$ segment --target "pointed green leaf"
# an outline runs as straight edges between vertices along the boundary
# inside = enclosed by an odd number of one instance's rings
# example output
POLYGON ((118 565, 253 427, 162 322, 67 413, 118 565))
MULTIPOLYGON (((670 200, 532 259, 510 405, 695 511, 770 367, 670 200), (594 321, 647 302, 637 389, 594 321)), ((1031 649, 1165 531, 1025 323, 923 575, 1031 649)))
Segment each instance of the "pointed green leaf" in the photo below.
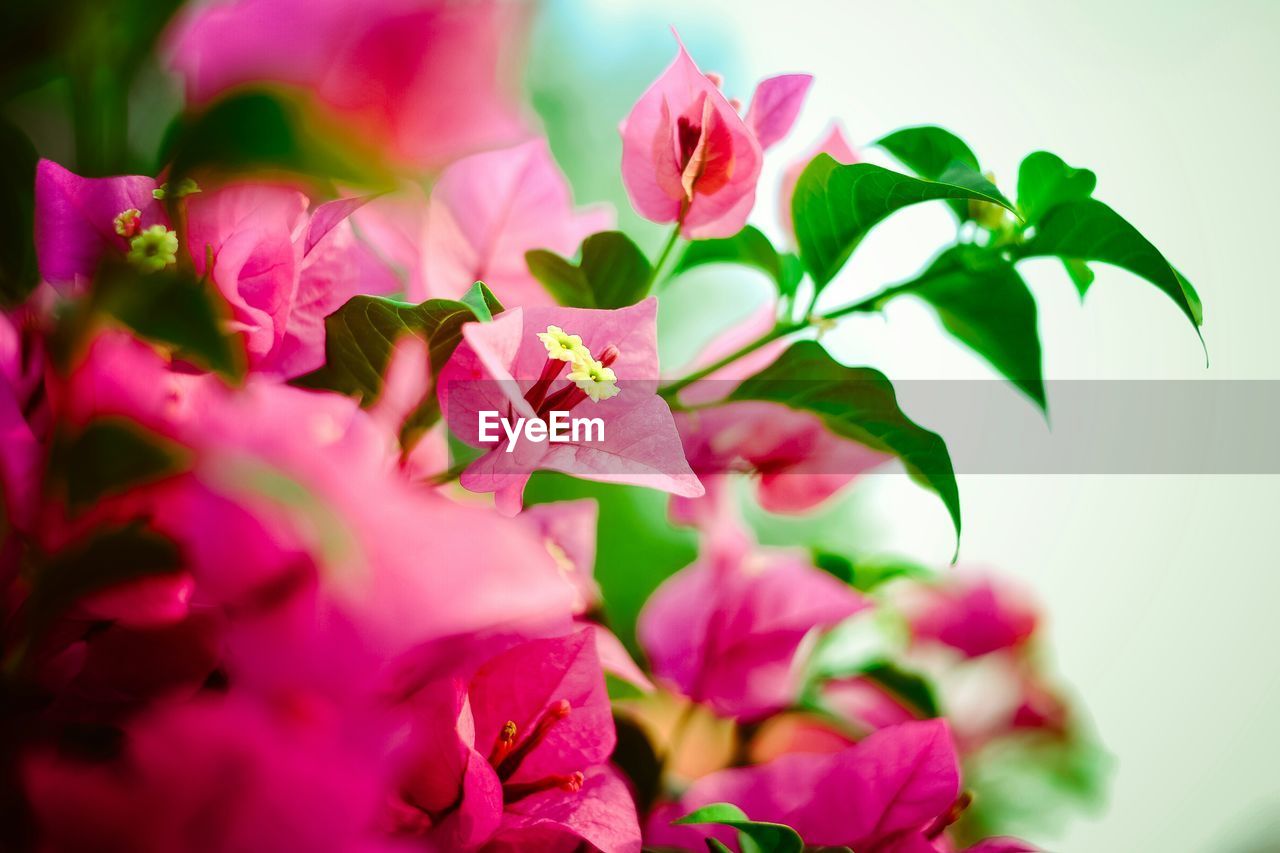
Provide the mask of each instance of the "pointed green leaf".
POLYGON ((828 155, 820 154, 809 165, 799 179, 792 201, 792 213, 801 257, 814 280, 815 287, 820 290, 830 282, 869 231, 877 224, 898 210, 925 201, 950 199, 973 200, 992 203, 1013 211, 1013 207, 990 182, 966 166, 953 164, 938 181, 915 178, 869 164, 840 165, 828 155))
POLYGON ((504 309, 501 303, 489 288, 482 281, 477 281, 472 286, 459 300, 463 303, 470 306, 477 319, 483 322, 490 322, 496 314, 500 314, 504 309))
POLYGON ((1095 274, 1085 261, 1065 257, 1061 262, 1076 288, 1082 301, 1095 278, 1095 274))
POLYGON ((73 436, 61 436, 54 442, 48 474, 63 494, 72 513, 79 512, 105 497, 123 493, 135 487, 154 482, 186 469, 188 454, 184 448, 125 419, 103 418, 94 420, 73 436))
POLYGON ((1096 175, 1088 169, 1076 169, 1069 166, 1059 157, 1049 152, 1039 151, 1027 156, 1020 165, 1017 188, 1017 200, 1019 208, 1028 223, 1038 223, 1048 211, 1057 205, 1090 198, 1096 186, 1096 175))
POLYGON ((958 340, 982 357, 1021 390, 1044 411, 1047 405, 1043 380, 1041 347, 1038 333, 1036 304, 1026 284, 1010 262, 994 253, 973 245, 961 244, 945 252, 918 278, 892 289, 891 296, 909 295, 921 298, 933 307, 945 329, 958 340))
MULTIPOLYGON (((376 401, 381 391, 383 378, 396 343, 404 335, 413 335, 426 342, 433 374, 438 374, 461 339, 462 326, 467 322, 480 320, 477 309, 467 302, 443 299, 432 299, 416 305, 382 297, 362 295, 352 298, 325 320, 326 336, 325 346, 326 362, 321 368, 295 380, 293 384, 310 388, 321 388, 359 397, 363 405, 370 405, 376 401)), ((486 300, 482 303, 488 313, 490 303, 486 300)), ((474 287, 471 293, 481 293, 474 287)))
POLYGON ((1169 263, 1154 245, 1114 210, 1098 200, 1086 199, 1060 204, 1050 209, 1036 228, 1034 235, 1018 252, 1018 257, 1054 256, 1071 261, 1107 263, 1124 269, 1149 281, 1170 297, 1197 329, 1203 322, 1202 305, 1195 290, 1169 263))
POLYGON ((756 268, 772 278, 781 296, 793 295, 802 275, 802 268, 789 253, 779 253, 764 234, 753 226, 747 225, 737 234, 728 238, 692 241, 686 248, 671 273, 673 277, 701 265, 720 263, 737 264, 756 268))
MULTIPOLYGON (((936 126, 920 126, 901 129, 882 138, 874 144, 883 148, 915 174, 931 180, 939 180, 945 172, 957 164, 964 166, 975 172, 981 172, 978 160, 967 144, 951 132, 936 126)), ((971 219, 970 206, 966 201, 949 199, 948 204, 961 222, 971 219)))
POLYGON ((949 454, 941 437, 911 421, 899 408, 892 384, 882 373, 870 368, 845 366, 834 359, 816 341, 801 341, 794 344, 771 365, 742 383, 729 397, 733 400, 764 400, 817 414, 833 433, 899 458, 914 480, 937 494, 948 511, 958 538, 961 528, 959 494, 949 454))
POLYGON ((100 312, 112 316, 142 337, 172 347, 180 357, 233 379, 243 377, 246 368, 243 344, 238 335, 226 331, 230 326, 230 311, 225 301, 209 282, 195 280, 190 276, 172 269, 148 274, 124 265, 111 265, 101 270, 93 288, 90 314, 100 312))
POLYGON ((653 274, 652 268, 644 254, 630 238, 620 232, 611 231, 598 233, 585 238, 580 250, 581 261, 576 265, 548 250, 535 250, 526 253, 526 260, 531 274, 543 284, 559 304, 569 307, 600 308, 620 308, 634 304, 647 296, 653 274))
POLYGON ((727 826, 737 830, 739 834, 739 845, 743 853, 802 853, 805 845, 798 833, 790 827, 775 823, 751 821, 739 807, 728 803, 716 803, 701 808, 673 822, 677 825, 700 825, 711 824, 727 826))

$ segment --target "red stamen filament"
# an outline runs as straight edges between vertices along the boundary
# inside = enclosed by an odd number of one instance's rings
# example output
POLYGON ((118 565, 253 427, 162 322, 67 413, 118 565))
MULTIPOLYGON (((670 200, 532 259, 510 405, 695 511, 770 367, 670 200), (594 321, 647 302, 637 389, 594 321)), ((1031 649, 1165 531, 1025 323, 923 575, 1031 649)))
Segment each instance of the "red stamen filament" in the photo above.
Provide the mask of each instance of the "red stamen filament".
POLYGON ((540 717, 527 737, 517 743, 510 751, 495 767, 499 778, 504 782, 512 777, 519 768, 522 761, 540 744, 555 725, 570 714, 571 708, 569 701, 562 699, 552 704, 540 717))
POLYGON ((568 793, 576 793, 581 790, 585 780, 584 774, 580 772, 576 772, 567 775, 561 774, 553 774, 529 783, 507 783, 503 784, 504 803, 510 803, 536 793, 557 788, 568 793))
MULTIPOLYGON (((546 420, 552 411, 570 411, 588 397, 587 393, 572 383, 545 400, 541 408, 536 411, 539 418, 546 420)), ((620 355, 620 351, 615 345, 609 345, 602 350, 597 360, 603 368, 615 362, 620 355)))
POLYGON ((536 412, 542 404, 550 386, 561 373, 567 362, 556 359, 548 359, 544 365, 540 376, 536 383, 529 389, 524 398, 536 412))

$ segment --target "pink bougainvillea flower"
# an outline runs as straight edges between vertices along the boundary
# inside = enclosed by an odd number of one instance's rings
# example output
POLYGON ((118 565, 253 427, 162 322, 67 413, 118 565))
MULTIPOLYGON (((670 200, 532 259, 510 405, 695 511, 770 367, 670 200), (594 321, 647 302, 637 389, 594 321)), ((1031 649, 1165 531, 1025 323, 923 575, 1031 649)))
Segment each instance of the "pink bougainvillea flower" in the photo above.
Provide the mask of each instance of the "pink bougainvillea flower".
POLYGON ((515 147, 469 156, 448 167, 432 190, 427 216, 424 255, 425 290, 419 293, 412 286, 408 294, 417 301, 432 296, 456 298, 476 281, 483 280, 507 307, 553 305, 555 301, 529 273, 524 253, 541 248, 572 257, 584 237, 613 226, 612 209, 598 206, 575 212, 568 184, 555 163, 544 139, 534 139, 515 147))
POLYGON ((1007 579, 997 580, 987 574, 970 570, 950 571, 937 585, 914 584, 901 590, 899 603, 908 617, 913 636, 918 641, 933 641, 952 647, 968 657, 978 657, 998 651, 1018 647, 1034 634, 1038 621, 1037 609, 1026 591, 1007 579))
POLYGON ((40 273, 46 281, 63 291, 83 286, 94 273, 103 258, 113 251, 123 257, 129 252, 131 240, 148 227, 168 225, 163 207, 152 195, 158 184, 152 179, 141 175, 103 178, 83 178, 48 160, 40 160, 36 172, 35 242, 40 273))
POLYGON ((370 831, 376 811, 380 781, 376 770, 341 742, 321 719, 300 715, 282 716, 239 699, 227 698, 156 709, 127 725, 121 755, 108 762, 83 762, 48 751, 29 754, 24 767, 27 798, 46 847, 60 850, 213 851, 329 850, 380 849, 370 831))
MULTIPOLYGON (((843 846, 870 853, 924 853, 936 850, 931 841, 945 829, 961 791, 957 756, 945 720, 906 723, 876 732, 857 744, 834 753, 785 755, 763 765, 722 771, 697 780, 680 800, 680 814, 723 801, 739 806, 751 820, 783 823, 794 828, 808 845, 843 846)), ((648 844, 674 843, 686 849, 700 849, 699 838, 711 834, 706 828, 664 826, 654 818, 645 837, 648 844)), ((680 816, 667 810, 665 820, 680 816)))
POLYGON ((794 554, 757 549, 741 532, 713 531, 700 560, 666 580, 648 601, 638 620, 637 634, 658 679, 727 716, 757 718, 786 706, 795 699, 799 686, 796 658, 805 637, 812 631, 834 625, 870 605, 858 592, 794 554))
POLYGON ((527 12, 520 4, 488 0, 460 3, 443 0, 383 0, 358 4, 337 0, 232 0, 194 6, 169 33, 168 48, 172 66, 185 78, 188 100, 203 104, 228 89, 253 84, 284 84, 309 95, 339 128, 382 150, 392 162, 417 168, 435 168, 471 151, 517 141, 525 132, 518 106, 518 64, 510 60, 518 54, 527 12))
POLYGON ((849 143, 839 123, 832 123, 823 138, 804 156, 789 165, 783 174, 779 195, 779 219, 785 231, 794 241, 795 237, 791 206, 795 187, 803 171, 818 154, 828 154, 841 164, 850 164, 859 162, 861 158, 849 143))
MULTIPOLYGON (((28 419, 25 410, 32 391, 32 379, 24 350, 22 334, 9 316, 0 313, 0 509, 18 530, 26 530, 31 522, 38 496, 43 445, 28 419)), ((8 537, 6 532, 0 535, 0 544, 8 537)))
POLYGON ((636 305, 616 310, 535 308, 507 310, 490 323, 471 323, 463 327, 463 341, 444 368, 439 381, 439 397, 450 427, 462 441, 489 451, 467 467, 460 480, 463 486, 475 492, 494 492, 499 510, 511 515, 520 511, 524 487, 534 469, 550 469, 592 480, 646 486, 693 498, 704 490, 686 463, 667 402, 657 395, 656 299, 650 298, 636 305), (480 440, 482 412, 494 412, 514 429, 521 419, 546 422, 564 411, 569 418, 599 418, 603 429, 581 431, 577 437, 563 442, 520 440, 508 442, 504 427, 494 426, 488 443, 480 440))
POLYGON ((103 260, 112 255, 148 271, 176 264, 180 254, 189 257, 199 275, 205 274, 212 257, 212 280, 230 305, 236 329, 244 335, 251 369, 292 378, 321 366, 324 356, 324 318, 357 293, 382 294, 401 289, 389 265, 357 237, 348 219, 367 199, 349 198, 321 204, 308 216, 309 198, 295 188, 276 184, 243 183, 189 195, 183 234, 169 231, 164 207, 152 195, 157 182, 139 175, 85 180, 46 160, 37 169, 36 205, 37 239, 41 272, 47 281, 65 291, 86 283, 103 260))
POLYGON ((570 619, 574 593, 539 540, 525 525, 497 518, 480 507, 459 505, 410 483, 401 476, 384 430, 348 397, 310 392, 254 376, 239 392, 226 387, 215 377, 173 370, 155 350, 115 332, 98 336, 66 381, 50 388, 58 414, 75 426, 107 416, 125 417, 192 451, 192 470, 112 501, 103 501, 78 525, 143 516, 182 547, 199 596, 256 613, 261 597, 279 603, 288 591, 318 597, 318 608, 340 612, 357 626, 369 648, 388 655, 442 637, 557 614, 570 619))
POLYGON ((346 218, 358 207, 361 199, 346 199, 321 205, 308 217, 309 198, 290 186, 267 184, 238 184, 190 196, 184 244, 189 248, 198 274, 206 274, 208 259, 213 258, 212 279, 232 308, 236 329, 244 335, 251 369, 293 377, 323 364, 324 317, 357 293, 387 293, 399 288, 395 278, 355 236, 346 218))
POLYGON ((739 401, 677 414, 676 422, 690 466, 707 487, 708 497, 698 500, 675 498, 672 503, 673 519, 686 523, 706 523, 727 475, 742 472, 758 476, 756 494, 762 507, 776 513, 799 513, 818 505, 849 483, 856 476, 885 462, 888 456, 832 434, 816 415, 769 402, 739 401))
POLYGON ((623 141, 622 174, 631 202, 642 215, 655 222, 679 222, 683 236, 694 239, 731 236, 743 227, 754 203, 764 149, 783 136, 793 123, 811 79, 806 75, 789 75, 764 81, 755 94, 745 122, 734 105, 719 90, 718 81, 700 71, 681 43, 675 60, 639 99, 620 127, 623 141))
POLYGON ((640 837, 635 808, 624 782, 607 763, 616 740, 609 703, 591 632, 584 630, 563 637, 529 641, 495 656, 469 677, 447 678, 424 686, 405 701, 412 727, 402 762, 401 800, 394 805, 393 820, 400 833, 425 835, 445 850, 523 849, 544 850, 572 849, 583 842, 600 851, 639 851, 640 837))

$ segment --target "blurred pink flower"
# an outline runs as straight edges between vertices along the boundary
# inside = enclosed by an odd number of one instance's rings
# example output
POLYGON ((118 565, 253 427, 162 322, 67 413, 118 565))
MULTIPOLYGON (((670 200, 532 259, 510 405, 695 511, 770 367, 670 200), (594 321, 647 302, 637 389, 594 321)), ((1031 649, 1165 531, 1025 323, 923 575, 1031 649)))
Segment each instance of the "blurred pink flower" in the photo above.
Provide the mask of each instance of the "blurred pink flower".
POLYGON ((725 715, 753 719, 784 708, 796 698, 800 685, 796 657, 808 633, 831 626, 869 606, 863 595, 794 554, 758 549, 741 532, 714 530, 698 562, 674 574, 655 591, 638 618, 637 635, 657 677, 685 695, 725 715))
MULTIPOLYGON (((0 313, 0 509, 17 530, 25 530, 30 526, 38 498, 43 454, 43 443, 28 419, 26 410, 39 375, 39 366, 33 375, 24 347, 24 337, 11 316, 0 313)), ((0 544, 6 540, 10 534, 0 532, 0 544)), ((4 572, 0 569, 0 584, 5 580, 4 572)))
POLYGON ((676 414, 676 421, 689 465, 707 487, 707 497, 700 499, 673 498, 672 517, 682 523, 705 524, 714 514, 713 506, 730 473, 757 474, 756 495, 762 508, 775 513, 800 513, 820 504, 860 474, 885 462, 888 456, 831 433, 816 415, 769 402, 739 401, 676 414))
POLYGON ((902 590, 899 602, 909 620, 913 636, 918 641, 934 641, 958 650, 967 657, 977 657, 1021 645, 1034 633, 1038 622, 1037 609, 1026 592, 1012 581, 969 570, 949 571, 936 585, 914 584, 902 590))
POLYGON ((355 625, 368 648, 386 657, 430 640, 528 619, 572 614, 573 590, 538 539, 526 526, 499 519, 479 507, 458 505, 402 478, 391 439, 354 401, 338 395, 306 391, 254 377, 238 392, 213 377, 174 371, 147 345, 115 333, 99 336, 65 382, 50 389, 59 415, 74 426, 107 416, 124 417, 192 451, 191 470, 100 503, 58 536, 64 540, 105 521, 142 517, 181 545, 199 597, 247 614, 269 613, 296 596, 313 597, 322 613, 340 612, 355 625))
MULTIPOLYGON (((244 335, 250 369, 292 378, 322 366, 324 358, 324 318, 358 293, 383 294, 401 289, 391 268, 358 238, 347 219, 366 199, 350 198, 319 204, 309 216, 310 199, 294 187, 281 184, 239 183, 186 196, 185 229, 177 236, 177 251, 189 257, 198 274, 205 275, 210 255, 213 260, 212 279, 230 306, 236 330, 244 335)), ((41 274, 61 291, 81 289, 107 257, 126 258, 131 238, 149 226, 169 226, 165 208, 151 196, 157 182, 142 176, 84 179, 49 161, 41 161, 37 170, 36 201, 37 242, 41 274)))
POLYGON ((585 236, 613 227, 613 211, 605 205, 575 211, 568 184, 555 163, 544 139, 534 139, 514 147, 470 156, 450 165, 433 188, 427 213, 423 258, 425 282, 408 290, 415 302, 430 296, 457 298, 476 281, 484 281, 507 307, 555 305, 553 298, 529 272, 524 253, 538 248, 573 257, 585 236))
POLYGON ((582 841, 599 851, 639 851, 640 836, 634 804, 621 777, 607 765, 615 740, 610 706, 591 632, 584 630, 563 637, 531 641, 502 652, 480 667, 472 676, 448 678, 422 687, 405 702, 412 724, 402 760, 401 800, 393 807, 392 821, 400 832, 426 835, 444 850, 502 849, 549 850, 571 849, 582 841))
POLYGON ((699 838, 723 833, 706 828, 664 825, 670 820, 711 803, 726 802, 739 806, 751 820, 783 823, 796 829, 808 845, 844 846, 868 853, 934 853, 933 839, 945 829, 948 813, 960 795, 960 775, 956 753, 945 720, 906 723, 878 731, 855 745, 834 753, 784 755, 763 765, 721 771, 697 780, 680 800, 678 811, 669 809, 651 819, 645 839, 650 846, 672 843, 687 849, 700 849, 699 838))
POLYGON ((79 761, 51 751, 29 753, 24 768, 27 797, 46 849, 122 851, 273 851, 291 849, 338 851, 382 849, 371 832, 380 781, 376 769, 344 744, 323 718, 284 714, 234 698, 207 699, 181 706, 157 708, 126 726, 120 755, 107 762, 79 761))
POLYGON ((383 294, 400 289, 394 274, 356 239, 347 219, 362 200, 346 199, 322 204, 308 217, 309 198, 289 186, 265 184, 238 184, 190 196, 183 244, 189 249, 198 274, 205 275, 209 252, 213 258, 212 279, 232 308, 236 329, 244 334, 251 368, 292 378, 322 366, 324 359, 324 318, 358 293, 383 294))
POLYGON ((526 133, 518 109, 518 57, 528 14, 523 4, 490 0, 460 3, 443 0, 378 0, 356 4, 340 0, 233 0, 195 5, 170 31, 167 48, 172 66, 184 77, 188 100, 204 104, 229 89, 254 84, 279 84, 303 90, 332 118, 334 127, 382 150, 393 162, 418 169, 439 167, 461 155, 487 147, 513 142, 526 133))
POLYGON ((35 241, 39 268, 43 279, 63 292, 76 290, 86 285, 102 260, 113 252, 122 258, 129 249, 129 239, 116 228, 116 219, 126 211, 137 210, 136 229, 169 224, 163 206, 151 195, 158 185, 153 179, 141 176, 126 176, 102 178, 83 178, 48 160, 40 160, 36 172, 35 241))
POLYGON ((731 236, 743 227, 754 203, 764 150, 789 131, 812 78, 807 75, 788 75, 763 81, 757 90, 745 121, 719 90, 718 81, 701 72, 680 43, 676 59, 639 99, 620 127, 623 141, 622 174, 631 202, 642 215, 655 222, 680 222, 683 236, 693 239, 731 236))
POLYGON ((833 122, 822 139, 806 154, 789 165, 783 173, 779 195, 779 219, 785 232, 795 241, 794 226, 792 216, 792 199, 796 185, 802 172, 816 156, 823 153, 828 154, 841 164, 850 164, 860 162, 860 157, 847 140, 839 123, 833 122))
POLYGON ((508 515, 520 511, 524 487, 535 469, 550 469, 592 480, 647 486, 690 497, 701 495, 704 490, 685 461, 670 409, 657 393, 656 299, 650 298, 636 305, 616 310, 535 308, 507 310, 491 322, 464 325, 463 340, 444 369, 438 384, 441 405, 451 429, 464 442, 488 451, 462 473, 461 485, 475 492, 494 492, 498 508, 508 515), (509 454, 504 433, 496 444, 479 441, 481 411, 495 412, 513 425, 516 418, 542 420, 559 411, 603 421, 603 441, 584 433, 577 442, 518 441, 509 454), (610 389, 618 394, 593 401, 578 383, 589 385, 591 380, 566 380, 560 375, 571 369, 566 361, 549 357, 548 346, 538 336, 555 327, 580 338, 580 347, 617 378, 610 389))

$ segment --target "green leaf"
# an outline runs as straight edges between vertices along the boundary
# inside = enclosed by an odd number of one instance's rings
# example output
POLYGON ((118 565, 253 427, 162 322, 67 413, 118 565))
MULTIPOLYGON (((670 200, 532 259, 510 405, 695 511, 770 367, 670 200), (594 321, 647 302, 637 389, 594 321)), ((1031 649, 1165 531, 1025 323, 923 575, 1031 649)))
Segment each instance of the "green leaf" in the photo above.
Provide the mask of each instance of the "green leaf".
POLYGON ((957 162, 976 172, 981 170, 975 154, 965 142, 951 132, 936 126, 918 126, 900 129, 872 143, 883 148, 919 176, 937 180, 957 162))
POLYGON ((49 473, 64 488, 67 502, 73 513, 82 511, 104 497, 123 493, 134 487, 154 482, 186 469, 187 453, 183 448, 124 419, 103 418, 95 420, 74 436, 62 438, 54 444, 49 473))
POLYGON ((24 605, 27 635, 38 637, 76 601, 86 595, 119 584, 153 575, 177 572, 182 566, 181 554, 173 542, 136 524, 119 527, 98 529, 90 538, 67 547, 48 559, 34 574, 31 593, 24 605))
POLYGON ((91 310, 108 314, 144 338, 173 347, 180 357, 234 379, 244 376, 246 356, 239 336, 228 332, 230 316, 226 303, 209 282, 195 280, 182 272, 170 270, 147 274, 123 265, 115 265, 102 269, 94 286, 91 310))
POLYGON ((741 809, 729 803, 718 803, 705 806, 672 822, 676 825, 702 825, 711 824, 728 826, 739 832, 739 845, 743 853, 802 853, 805 845, 798 833, 793 829, 782 824, 751 821, 741 809))
MULTIPOLYGON (((397 340, 406 335, 414 335, 427 344, 433 376, 438 374, 461 339, 462 325, 490 315, 497 300, 484 296, 488 289, 479 284, 469 292, 472 302, 433 298, 416 305, 384 297, 362 295, 351 298, 338 310, 326 317, 325 365, 293 382, 302 387, 321 388, 359 397, 363 406, 372 405, 381 393, 383 379, 397 340), (477 299, 484 307, 479 312, 475 305, 477 299)), ((432 414, 423 413, 433 423, 439 409, 432 414)))
POLYGON ((1062 203, 1052 208, 1036 226, 1035 235, 1021 247, 1017 257, 1055 256, 1070 261, 1107 263, 1124 269, 1149 281, 1171 298, 1197 329, 1203 322, 1203 310, 1197 292, 1169 263, 1154 245, 1114 210, 1096 199, 1062 203))
MULTIPOLYGON (((976 172, 982 172, 976 156, 965 142, 947 130, 936 126, 920 126, 901 129, 882 138, 874 144, 883 148, 918 176, 937 181, 950 169, 958 164, 976 172)), ((959 200, 948 200, 948 204, 962 223, 971 218, 970 207, 967 202, 959 200)))
POLYGON ((866 667, 861 674, 866 677, 910 706, 921 716, 927 718, 934 718, 940 716, 940 709, 933 688, 929 682, 919 674, 902 669, 888 661, 877 661, 866 667))
POLYGON ((1061 262, 1076 288, 1082 301, 1095 278, 1095 274, 1085 261, 1065 257, 1061 262))
POLYGON ((921 578, 930 576, 929 570, 919 565, 902 559, 850 557, 820 548, 812 549, 812 555, 815 565, 861 591, 868 592, 889 581, 900 577, 921 578))
POLYGON ((1041 150, 1026 156, 1019 168, 1017 189, 1018 205, 1027 223, 1037 224, 1049 210, 1058 205, 1090 198, 1096 185, 1096 175, 1090 170, 1072 168, 1056 155, 1041 150))
POLYGON ((779 253, 764 234, 753 226, 748 225, 731 238, 701 240, 690 242, 671 272, 672 277, 702 265, 720 263, 737 264, 756 268, 772 278, 782 296, 793 296, 802 276, 802 270, 790 253, 779 253))
POLYGON ((957 165, 946 171, 938 181, 915 178, 869 164, 840 165, 828 155, 820 154, 809 165, 799 179, 792 201, 792 213, 801 257, 814 280, 815 287, 820 290, 832 280, 868 232, 877 224, 898 210, 925 201, 951 199, 974 200, 996 204, 1012 211, 1013 207, 990 182, 966 166, 957 165))
POLYGON ((1042 370, 1042 357, 1037 325, 1037 306, 1027 286, 1012 264, 997 254, 972 245, 962 244, 948 250, 938 257, 919 278, 892 289, 890 298, 900 295, 909 295, 921 298, 934 308, 944 328, 954 337, 982 357, 1045 411, 1047 405, 1042 370))
POLYGON ((616 230, 591 235, 585 239, 580 249, 581 260, 577 265, 548 250, 534 250, 526 253, 526 260, 531 274, 543 284, 559 304, 569 307, 594 308, 620 308, 634 304, 647 296, 654 272, 644 254, 629 237, 616 230))
POLYGON ((167 132, 164 162, 171 163, 169 181, 174 183, 195 173, 210 170, 234 173, 256 170, 282 170, 323 180, 371 185, 387 185, 390 179, 372 165, 374 158, 357 156, 342 150, 330 141, 336 136, 313 126, 312 117, 301 105, 282 93, 259 91, 246 91, 220 99, 206 109, 178 120, 167 132))
POLYGON ((476 281, 460 299, 462 303, 470 306, 477 319, 483 322, 490 322, 495 315, 502 313, 504 307, 490 289, 482 281, 476 281))
POLYGON ((0 271, 0 305, 13 306, 22 302, 35 286, 39 280, 33 240, 35 170, 38 158, 34 148, 23 132, 7 120, 0 116, 0 201, 0 271))
POLYGON ((760 400, 779 403, 798 410, 813 412, 836 434, 899 458, 912 478, 938 495, 951 516, 958 540, 961 528, 959 494, 949 454, 940 436, 915 424, 899 409, 892 383, 881 372, 865 367, 848 367, 835 360, 816 341, 799 341, 786 350, 774 363, 738 386, 730 396, 730 400, 760 400))

